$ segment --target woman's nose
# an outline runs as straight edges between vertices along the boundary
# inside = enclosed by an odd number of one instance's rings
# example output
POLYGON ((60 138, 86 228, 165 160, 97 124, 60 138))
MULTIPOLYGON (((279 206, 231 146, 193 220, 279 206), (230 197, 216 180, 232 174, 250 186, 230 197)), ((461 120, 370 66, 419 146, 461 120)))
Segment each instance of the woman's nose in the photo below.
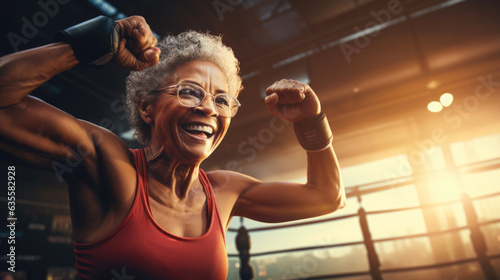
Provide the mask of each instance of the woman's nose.
POLYGON ((207 95, 201 103, 195 107, 194 108, 195 111, 200 111, 204 114, 208 116, 219 116, 219 114, 215 107, 214 96, 210 94, 207 94, 207 95))

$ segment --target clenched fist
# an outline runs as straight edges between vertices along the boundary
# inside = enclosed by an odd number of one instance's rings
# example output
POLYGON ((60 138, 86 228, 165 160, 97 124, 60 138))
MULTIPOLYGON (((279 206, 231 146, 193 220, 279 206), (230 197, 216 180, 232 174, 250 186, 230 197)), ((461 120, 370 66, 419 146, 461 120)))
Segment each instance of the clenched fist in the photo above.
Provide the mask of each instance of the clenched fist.
POLYGON ((139 71, 155 65, 159 62, 160 49, 155 47, 158 41, 154 36, 149 26, 143 17, 139 16, 132 16, 130 17, 116 21, 116 22, 120 28, 122 38, 120 44, 118 52, 113 61, 112 62, 130 70, 139 71))
POLYGON ((321 111, 321 105, 317 96, 308 84, 298 82, 300 81, 284 79, 276 82, 266 89, 266 94, 265 103, 271 113, 282 120, 293 122, 299 122, 308 117, 319 115, 321 111))

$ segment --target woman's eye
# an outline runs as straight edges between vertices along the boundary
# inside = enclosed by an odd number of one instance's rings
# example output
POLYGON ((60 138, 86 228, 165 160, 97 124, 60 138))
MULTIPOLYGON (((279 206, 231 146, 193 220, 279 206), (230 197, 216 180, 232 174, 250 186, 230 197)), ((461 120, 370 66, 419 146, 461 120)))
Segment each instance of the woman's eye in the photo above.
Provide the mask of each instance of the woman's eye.
POLYGON ((216 96, 216 102, 218 105, 229 106, 230 102, 227 97, 223 96, 216 96))
POLYGON ((190 96, 198 98, 202 98, 204 94, 203 93, 202 91, 188 88, 184 88, 186 89, 181 89, 179 92, 180 95, 185 96, 190 96))

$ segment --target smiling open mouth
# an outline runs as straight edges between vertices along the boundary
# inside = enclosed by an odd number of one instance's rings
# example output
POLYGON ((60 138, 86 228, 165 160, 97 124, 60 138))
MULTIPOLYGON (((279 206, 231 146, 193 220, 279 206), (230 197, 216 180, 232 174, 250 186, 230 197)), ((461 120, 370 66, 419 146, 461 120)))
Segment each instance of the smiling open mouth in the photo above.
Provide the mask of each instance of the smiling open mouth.
POLYGON ((194 124, 184 124, 186 125, 182 125, 182 129, 191 134, 193 134, 199 136, 205 136, 209 139, 212 135, 213 136, 214 131, 212 127, 206 125, 194 124))

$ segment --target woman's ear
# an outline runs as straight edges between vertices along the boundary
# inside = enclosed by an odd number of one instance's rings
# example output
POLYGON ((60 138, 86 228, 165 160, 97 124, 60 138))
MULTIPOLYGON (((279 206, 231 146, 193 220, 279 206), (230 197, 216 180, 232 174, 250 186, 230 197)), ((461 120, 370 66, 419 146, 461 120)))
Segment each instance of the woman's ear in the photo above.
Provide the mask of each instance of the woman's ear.
POLYGON ((152 120, 152 114, 151 116, 152 107, 150 103, 147 100, 141 99, 138 102, 138 110, 144 122, 148 123, 146 124, 151 124, 152 120))

